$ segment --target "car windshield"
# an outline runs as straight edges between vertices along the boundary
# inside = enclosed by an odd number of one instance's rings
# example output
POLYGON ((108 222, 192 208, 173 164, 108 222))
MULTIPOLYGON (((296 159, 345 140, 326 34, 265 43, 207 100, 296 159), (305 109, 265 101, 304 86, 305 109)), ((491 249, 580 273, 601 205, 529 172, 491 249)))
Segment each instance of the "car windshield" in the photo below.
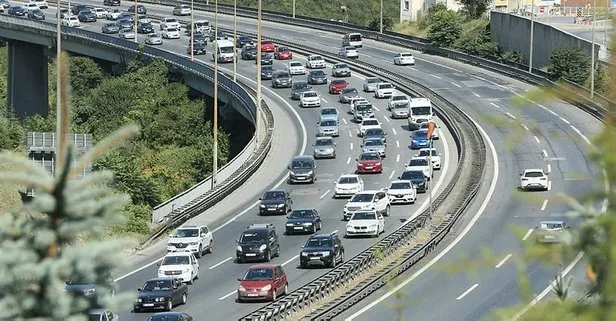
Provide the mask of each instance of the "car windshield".
POLYGON ((427 136, 427 131, 423 130, 418 130, 414 132, 413 133, 413 137, 416 138, 426 138, 427 136))
POLYGON ((370 104, 358 104, 356 108, 357 111, 364 112, 372 110, 372 105, 370 104))
POLYGON ((191 228, 193 229, 178 229, 174 235, 174 237, 181 237, 179 238, 188 237, 195 237, 199 236, 199 230, 197 229, 191 228))
POLYGON ((322 146, 320 147, 329 146, 333 146, 333 140, 331 139, 319 139, 318 141, 317 139, 315 146, 322 146))
POLYGON ((390 190, 401 189, 411 189, 411 184, 408 182, 394 182, 396 183, 392 183, 390 187, 390 190))
POLYGON ((179 255, 177 256, 168 256, 164 258, 161 264, 162 265, 188 265, 190 261, 189 256, 185 255, 179 255))
POLYGON ((320 70, 318 71, 314 71, 310 72, 311 76, 316 77, 324 77, 325 75, 326 74, 322 71, 320 70))
POLYGON ((541 223, 541 228, 544 229, 563 229, 563 224, 561 223, 541 223))
POLYGON ((289 74, 285 73, 280 73, 275 77, 278 78, 290 78, 289 74))
POLYGON ((400 180, 401 179, 405 180, 418 179, 424 179, 425 177, 425 175, 420 171, 405 171, 401 176, 400 180))
POLYGON ((338 113, 336 109, 330 108, 325 108, 321 110, 321 114, 324 115, 336 115, 338 113))
POLYGON ((335 120, 327 120, 320 122, 320 126, 325 127, 327 127, 336 126, 337 124, 335 120))
POLYGON ((373 212, 358 212, 354 213, 351 219, 352 220, 372 220, 376 219, 376 214, 373 212))
MULTIPOLYGON (((264 200, 284 200, 285 198, 285 192, 281 191, 269 191, 265 193, 263 197, 264 200)), ((292 168, 297 168, 295 167, 294 166, 296 161, 295 160, 292 166, 294 167, 292 168)), ((304 168, 302 167, 297 167, 300 168, 304 168)))
POLYGON ((409 166, 428 166, 428 162, 427 160, 422 158, 423 159, 414 159, 410 160, 408 167, 409 166))
POLYGON ((117 25, 113 23, 107 23, 106 22, 105 27, 117 27, 117 25))
POLYGON ((347 84, 345 80, 333 80, 332 79, 331 84, 340 85, 347 84))
POLYGON ((158 38, 161 37, 157 34, 149 34, 148 37, 151 38, 158 38))
POLYGON ((292 218, 309 218, 314 216, 314 214, 312 210, 309 210, 305 209, 303 210, 293 210, 289 217, 292 218))
POLYGON ((262 73, 265 72, 272 72, 273 70, 274 69, 270 66, 263 66, 262 69, 262 73))
POLYGON ((293 89, 305 89, 309 87, 307 83, 294 83, 293 85, 293 89))
POLYGON ((356 184, 359 182, 357 177, 341 177, 338 181, 339 184, 356 184))
POLYGON ((264 45, 269 45, 273 43, 270 41, 262 41, 261 44, 264 45))
MULTIPOLYGON (((246 46, 243 50, 247 52, 256 52, 257 50, 257 48, 255 47, 250 46, 246 46)), ((264 68, 263 66, 262 68, 264 68)))
POLYGON ((333 65, 333 68, 336 69, 348 68, 346 64, 337 64, 333 65))
POLYGON ((288 64, 290 65, 288 66, 293 67, 300 67, 302 66, 301 62, 292 62, 288 64))
POLYGON ((243 280, 269 280, 273 279, 273 269, 261 268, 252 268, 254 269, 249 269, 244 276, 243 280))
POLYGON ((167 32, 177 32, 178 30, 174 28, 169 28, 168 27, 167 32))
POLYGON ((226 46, 222 47, 219 47, 220 52, 223 53, 233 53, 234 51, 234 47, 230 46, 226 46))
POLYGON ((545 175, 541 172, 535 171, 531 172, 526 172, 525 177, 542 177, 545 175))
POLYGON ((370 120, 364 120, 362 124, 364 126, 375 126, 379 125, 378 121, 376 120, 372 120, 372 119, 370 120))
POLYGON ((382 89, 388 89, 393 88, 393 85, 391 84, 385 83, 387 84, 383 84, 379 85, 379 88, 382 89))
POLYGON ((96 313, 90 313, 89 316, 89 321, 100 321, 101 319, 102 314, 98 312, 96 313))
POLYGON ((318 247, 331 247, 332 243, 331 239, 327 238, 320 237, 316 237, 308 240, 305 246, 306 247, 313 247, 311 248, 318 247))
POLYGON ((323 60, 323 58, 319 56, 310 56, 309 59, 311 61, 316 61, 323 60))
MULTIPOLYGON (((428 150, 421 150, 418 156, 423 157, 430 156, 430 151, 428 150)), ((432 154, 431 156, 438 156, 437 151, 435 150, 431 150, 432 154)))
POLYGON ((366 136, 383 136, 384 134, 382 130, 383 129, 377 128, 372 128, 374 129, 370 129, 366 130, 365 135, 366 136))
POLYGON ((430 115, 431 108, 427 106, 422 106, 424 107, 412 107, 411 110, 414 115, 430 115))
POLYGON ((365 140, 364 146, 383 146, 383 144, 381 140, 367 140, 366 142, 365 140))
POLYGON ((341 94, 347 94, 352 93, 357 94, 358 92, 359 91, 355 88, 346 88, 342 90, 341 94))
POLYGON ((363 153, 365 154, 361 154, 360 159, 362 161, 369 161, 380 160, 380 156, 376 153, 363 153))
POLYGON ((289 51, 289 49, 285 47, 279 47, 278 50, 279 52, 288 51, 289 51))
POLYGON ((181 321, 180 316, 178 315, 153 315, 148 318, 148 321, 181 321))
POLYGON ((372 202, 374 194, 369 194, 361 193, 359 194, 355 194, 351 200, 349 201, 352 202, 372 202))
POLYGON ((241 235, 240 239, 240 243, 247 243, 265 240, 267 236, 265 232, 263 231, 246 231, 241 235))
POLYGON ((406 100, 406 97, 404 96, 393 96, 392 99, 392 101, 399 101, 406 100))
MULTIPOLYGON (((272 57, 272 55, 268 53, 261 53, 261 58, 264 59, 271 59, 272 57)), ((232 47, 227 47, 230 48, 232 49, 232 47)), ((232 50, 231 51, 232 53, 232 50)))
POLYGON ((166 21, 166 23, 176 23, 177 21, 176 19, 172 18, 167 18, 166 21))
POLYGON ((410 53, 401 53, 401 55, 399 56, 404 57, 412 57, 414 56, 410 53))
POLYGON ((317 93, 315 92, 307 92, 303 94, 303 97, 310 98, 314 97, 318 97, 317 93))
POLYGON ((380 82, 380 79, 378 78, 367 78, 366 81, 367 83, 371 84, 380 82))
POLYGON ((143 287, 143 291, 157 291, 161 290, 166 291, 164 290, 169 290, 172 288, 172 284, 171 280, 153 280, 149 281, 146 281, 143 287))

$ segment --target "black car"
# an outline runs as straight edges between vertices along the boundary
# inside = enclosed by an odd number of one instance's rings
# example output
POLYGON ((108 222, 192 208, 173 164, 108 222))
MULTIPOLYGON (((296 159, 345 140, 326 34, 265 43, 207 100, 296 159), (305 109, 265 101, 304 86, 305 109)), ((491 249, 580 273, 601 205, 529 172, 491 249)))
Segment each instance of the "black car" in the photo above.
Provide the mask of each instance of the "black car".
POLYGON ((320 70, 313 70, 308 73, 307 78, 307 82, 310 84, 327 84, 328 82, 327 76, 324 71, 320 70))
POLYGON ((78 15, 78 18, 80 22, 96 22, 97 20, 96 14, 91 10, 90 9, 87 9, 80 11, 78 15))
POLYGON ((255 60, 256 58, 257 53, 257 49, 255 46, 247 45, 242 48, 241 57, 244 60, 255 60))
POLYGON ((21 6, 11 6, 8 10, 8 14, 10 15, 21 16, 25 16, 27 13, 25 9, 21 6))
POLYGON ((182 282, 177 278, 164 277, 151 279, 145 282, 142 288, 139 288, 137 298, 133 305, 134 312, 140 312, 144 310, 165 309, 163 310, 170 311, 175 305, 186 304, 188 292, 188 286, 182 282))
MULTIPOLYGON (((274 58, 273 54, 269 53, 262 52, 261 55, 261 64, 264 65, 273 65, 274 58)), ((255 63, 257 62, 255 58, 255 63)))
POLYGON ((398 177, 398 179, 403 180, 408 180, 412 182, 415 186, 418 193, 424 193, 426 192, 428 188, 427 183, 427 179, 424 174, 423 171, 413 170, 407 170, 409 171, 404 171, 401 176, 398 177))
POLYGON ((224 32, 219 30, 216 35, 214 31, 211 32, 209 37, 211 42, 212 42, 218 39, 221 40, 227 40, 228 37, 227 36, 224 32))
POLYGON ((42 10, 38 9, 36 9, 28 12, 27 17, 32 19, 39 20, 45 20, 45 14, 42 10))
POLYGON ((285 226, 285 231, 287 235, 298 233, 316 233, 316 231, 321 230, 322 222, 319 213, 316 209, 300 209, 298 210, 293 210, 287 219, 285 226))
POLYGON ((194 318, 186 313, 182 312, 159 312, 161 313, 156 313, 150 316, 147 320, 148 321, 192 321, 195 319, 194 318))
POLYGON ((337 263, 342 263, 344 260, 344 248, 341 241, 336 232, 328 234, 313 235, 302 248, 300 255, 300 268, 307 268, 315 265, 322 266, 328 266, 334 268, 337 263))
POLYGON ((370 129, 366 129, 363 139, 366 140, 372 138, 377 138, 381 139, 385 144, 386 142, 386 135, 387 135, 383 130, 382 128, 368 128, 370 129))
MULTIPOLYGON (((81 296, 96 298, 104 292, 103 287, 101 287, 91 281, 87 281, 77 276, 73 276, 68 279, 65 283, 65 287, 64 289, 66 292, 81 296)), ((115 295, 115 283, 111 275, 107 275, 104 279, 105 279, 107 289, 109 290, 111 295, 115 295)))
MULTIPOLYGON (((195 42, 192 51, 194 55, 205 55, 206 53, 206 45, 203 43, 199 42, 195 42)), ((191 50, 191 44, 189 44, 187 50, 187 54, 190 54, 191 50)))
MULTIPOLYGON (((137 7, 137 14, 147 14, 147 9, 143 6, 145 5, 138 4, 137 7)), ((135 6, 133 5, 131 5, 127 10, 127 12, 130 12, 134 14, 135 10, 135 6)))
POLYGON ((278 236, 274 224, 253 224, 248 226, 246 230, 243 231, 237 242, 238 246, 236 252, 237 263, 241 263, 250 260, 263 260, 267 262, 271 261, 271 257, 279 256, 280 250, 278 236))
POLYGON ((119 0, 103 0, 103 5, 106 6, 119 6, 121 5, 121 1, 119 0))
POLYGON ((206 36, 202 33, 195 33, 194 37, 193 35, 193 40, 192 40, 195 44, 199 43, 200 44, 206 45, 207 44, 207 40, 206 36))
POLYGON ((243 48, 245 45, 253 43, 253 41, 251 37, 245 36, 238 36, 236 43, 236 46, 239 48, 243 48))
POLYGON ((106 34, 115 34, 119 32, 120 31, 120 27, 115 23, 106 23, 102 28, 102 32, 106 34))
MULTIPOLYGON (((63 8, 61 9, 60 10, 60 15, 59 13, 60 19, 62 19, 67 16, 69 15, 69 9, 63 8)), ((56 13, 56 18, 58 17, 58 13, 56 13)))
POLYGON ((273 75, 273 73, 274 71, 272 66, 262 66, 261 71, 261 79, 264 80, 271 80, 273 75))
POLYGON ((121 20, 123 19, 128 20, 132 23, 134 23, 135 16, 133 12, 122 12, 118 17, 116 20, 121 20))
POLYGON ((307 82, 299 81, 295 82, 293 82, 291 89, 291 98, 294 100, 299 100, 302 93, 308 91, 310 91, 312 88, 307 82))
POLYGON ((130 20, 126 19, 121 19, 116 21, 116 25, 118 26, 120 30, 133 29, 133 24, 130 20))
POLYGON ((137 32, 143 34, 147 34, 152 33, 154 32, 154 28, 152 24, 150 23, 139 23, 137 26, 137 32))
POLYGON ((292 201, 290 195, 286 191, 278 189, 274 189, 266 192, 259 200, 261 201, 260 204, 259 215, 268 214, 286 214, 292 210, 292 201))
POLYGON ((88 6, 81 4, 76 4, 71 8, 71 12, 73 15, 77 15, 82 11, 89 9, 88 6))

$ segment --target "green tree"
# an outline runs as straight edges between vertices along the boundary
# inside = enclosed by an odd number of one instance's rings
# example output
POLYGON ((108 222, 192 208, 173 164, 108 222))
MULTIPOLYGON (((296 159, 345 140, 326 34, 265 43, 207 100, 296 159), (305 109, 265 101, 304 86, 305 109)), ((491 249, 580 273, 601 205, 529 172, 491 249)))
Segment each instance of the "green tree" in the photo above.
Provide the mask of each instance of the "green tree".
POLYGON ((458 0, 464 6, 462 11, 466 16, 468 20, 472 20, 481 18, 486 12, 489 7, 491 0, 458 0))
POLYGON ((448 47, 454 44, 457 39, 459 38, 462 31, 461 26, 461 18, 457 13, 450 10, 445 11, 439 11, 433 14, 429 27, 427 37, 432 43, 434 45, 438 47, 448 47))
POLYGON ((503 52, 500 56, 500 60, 503 61, 518 63, 522 63, 524 60, 524 55, 516 51, 505 51, 507 52, 503 52))
POLYGON ((459 38, 454 44, 454 48, 473 55, 483 56, 486 57, 495 55, 498 51, 498 45, 494 42, 491 41, 489 26, 489 21, 486 19, 479 19, 467 22, 462 25, 462 31, 459 38))
POLYGON ((74 96, 78 96, 87 95, 88 91, 95 88, 106 78, 106 74, 102 69, 92 58, 79 56, 69 58, 69 67, 71 78, 71 88, 74 96))
POLYGON ((423 29, 428 28, 431 23, 433 19, 434 14, 441 11, 446 11, 448 10, 446 4, 442 2, 437 2, 439 3, 434 4, 428 8, 428 11, 426 15, 420 18, 418 22, 419 26, 419 28, 423 29))
POLYGON ((143 157, 142 161, 144 170, 144 176, 155 185, 161 201, 166 200, 178 194, 193 185, 197 169, 192 166, 192 160, 195 156, 196 152, 196 148, 190 147, 165 146, 159 150, 143 157))
POLYGON ((0 114, 0 151, 5 149, 8 150, 14 150, 19 147, 24 145, 26 139, 24 130, 17 119, 9 115, 9 117, 4 116, 4 114, 0 114))
POLYGON ((23 121, 23 126, 27 132, 54 132, 56 125, 56 120, 54 115, 49 115, 45 117, 38 114, 30 115, 25 117, 23 121))
POLYGON ((580 85, 584 85, 590 74, 590 69, 591 57, 587 55, 584 51, 578 48, 561 48, 552 52, 552 53, 549 59, 550 65, 548 68, 548 72, 551 76, 553 80, 565 79, 580 85))

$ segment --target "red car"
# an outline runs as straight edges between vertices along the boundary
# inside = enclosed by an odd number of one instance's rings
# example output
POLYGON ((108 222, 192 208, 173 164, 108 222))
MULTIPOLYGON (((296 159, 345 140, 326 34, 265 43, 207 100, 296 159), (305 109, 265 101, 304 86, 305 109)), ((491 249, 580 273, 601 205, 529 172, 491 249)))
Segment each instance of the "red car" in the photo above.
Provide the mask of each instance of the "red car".
POLYGON ((274 52, 276 47, 272 41, 268 40, 262 40, 261 43, 261 51, 264 52, 274 52))
POLYGON ((275 301, 279 295, 286 295, 288 291, 288 283, 287 276, 281 265, 275 264, 258 264, 250 267, 243 277, 237 280, 241 282, 238 288, 238 302, 261 300, 266 300, 275 301))
POLYGON ((330 82, 329 91, 330 94, 340 94, 341 91, 349 85, 349 83, 345 80, 339 79, 335 79, 330 82))
POLYGON ((379 154, 375 152, 369 152, 365 153, 362 153, 358 159, 356 159, 357 163, 357 173, 382 173, 383 169, 382 167, 381 158, 379 154))
POLYGON ((292 59, 293 57, 292 53, 289 48, 285 47, 276 47, 274 55, 275 59, 281 60, 286 59, 292 59))

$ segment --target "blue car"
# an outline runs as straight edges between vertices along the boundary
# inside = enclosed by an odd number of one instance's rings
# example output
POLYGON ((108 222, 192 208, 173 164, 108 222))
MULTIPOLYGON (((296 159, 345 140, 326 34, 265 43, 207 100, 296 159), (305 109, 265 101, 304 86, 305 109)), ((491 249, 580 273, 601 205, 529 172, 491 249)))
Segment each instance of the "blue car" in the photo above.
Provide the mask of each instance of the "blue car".
POLYGON ((422 129, 422 130, 415 130, 411 136, 411 143, 409 147, 412 149, 418 149, 422 148, 429 147, 430 143, 428 139, 427 138, 427 130, 422 129))
POLYGON ((319 214, 316 209, 300 209, 298 210, 293 210, 289 216, 285 225, 285 233, 289 235, 297 233, 312 233, 312 234, 321 229, 321 219, 319 214))

